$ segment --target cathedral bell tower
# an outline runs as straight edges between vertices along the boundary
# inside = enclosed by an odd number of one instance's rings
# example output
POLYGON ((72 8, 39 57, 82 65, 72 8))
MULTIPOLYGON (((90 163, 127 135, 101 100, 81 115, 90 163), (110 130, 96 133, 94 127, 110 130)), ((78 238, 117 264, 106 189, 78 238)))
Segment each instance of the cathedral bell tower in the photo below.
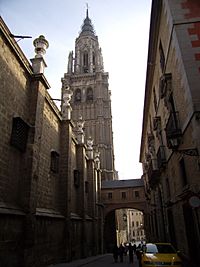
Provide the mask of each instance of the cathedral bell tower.
POLYGON ((102 180, 111 180, 115 179, 114 154, 113 144, 112 121, 110 92, 108 88, 108 73, 104 71, 102 54, 101 49, 90 18, 89 17, 87 9, 85 18, 79 35, 75 42, 75 55, 72 50, 69 54, 67 71, 62 79, 62 98, 68 87, 73 93, 71 102, 72 112, 72 120, 75 122, 79 121, 80 117, 84 120, 85 124, 84 123, 85 140, 92 138, 94 142, 93 145, 94 151, 100 152, 100 161, 102 172, 102 180))

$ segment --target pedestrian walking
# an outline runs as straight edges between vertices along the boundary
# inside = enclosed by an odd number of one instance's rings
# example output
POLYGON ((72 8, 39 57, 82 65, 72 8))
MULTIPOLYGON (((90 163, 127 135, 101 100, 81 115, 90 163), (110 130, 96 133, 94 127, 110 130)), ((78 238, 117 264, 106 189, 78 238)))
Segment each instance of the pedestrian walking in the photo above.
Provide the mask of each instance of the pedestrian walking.
POLYGON ((134 252, 136 255, 136 244, 134 244, 133 247, 134 252))
POLYGON ((120 262, 123 262, 124 251, 124 247, 123 244, 120 244, 119 248, 119 252, 120 262))
POLYGON ((119 249, 117 245, 115 244, 113 248, 113 258, 115 263, 118 262, 119 249))
POLYGON ((129 263, 133 263, 133 251, 134 251, 133 247, 131 243, 130 242, 128 247, 129 255, 129 263))

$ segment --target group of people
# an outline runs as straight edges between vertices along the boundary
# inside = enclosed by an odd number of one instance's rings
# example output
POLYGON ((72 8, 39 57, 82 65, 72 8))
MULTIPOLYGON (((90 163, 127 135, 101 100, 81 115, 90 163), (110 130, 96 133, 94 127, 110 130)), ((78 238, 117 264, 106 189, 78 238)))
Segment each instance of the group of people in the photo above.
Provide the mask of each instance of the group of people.
POLYGON ((133 257, 135 252, 136 255, 136 252, 137 248, 135 244, 133 246, 130 242, 127 247, 122 244, 120 244, 120 246, 115 245, 113 249, 113 257, 115 262, 118 262, 118 257, 121 263, 122 262, 123 262, 124 255, 128 255, 127 254, 128 251, 129 258, 129 262, 132 263, 133 263, 133 257))

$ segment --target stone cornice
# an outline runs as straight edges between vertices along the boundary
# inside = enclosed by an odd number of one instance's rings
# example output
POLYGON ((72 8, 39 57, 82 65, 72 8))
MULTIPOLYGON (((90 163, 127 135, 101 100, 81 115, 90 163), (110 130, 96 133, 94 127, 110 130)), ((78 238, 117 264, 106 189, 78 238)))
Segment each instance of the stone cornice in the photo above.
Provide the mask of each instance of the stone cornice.
POLYGON ((140 163, 142 160, 142 153, 144 148, 145 142, 146 128, 147 124, 149 106, 150 102, 150 96, 153 77, 153 75, 155 67, 155 60, 157 48, 160 20, 162 5, 162 0, 154 0, 152 1, 151 14, 150 28, 149 39, 149 45, 148 50, 147 65, 146 78, 145 93, 144 104, 143 115, 142 134, 140 150, 140 163))
POLYGON ((28 73, 32 75, 33 74, 31 65, 30 64, 26 57, 17 43, 13 37, 11 37, 12 35, 10 31, 7 26, 3 20, 1 16, 0 17, 0 30, 3 34, 4 37, 7 41, 9 45, 22 65, 27 71, 28 73))

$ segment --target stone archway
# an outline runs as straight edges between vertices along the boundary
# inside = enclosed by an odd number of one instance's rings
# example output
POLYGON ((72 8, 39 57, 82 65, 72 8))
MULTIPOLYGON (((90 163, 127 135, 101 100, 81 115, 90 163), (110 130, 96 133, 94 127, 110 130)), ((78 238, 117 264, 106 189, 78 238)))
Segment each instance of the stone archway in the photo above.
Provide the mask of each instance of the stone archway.
MULTIPOLYGON (((105 252, 111 253, 113 250, 113 246, 116 244, 120 245, 119 244, 121 243, 119 237, 119 230, 117 224, 118 224, 117 220, 118 221, 116 212, 117 210, 121 210, 123 211, 124 209, 135 210, 143 213, 143 221, 145 225, 145 221, 146 209, 143 204, 139 205, 127 205, 118 204, 114 205, 105 207, 104 220, 104 246, 105 252)), ((145 228, 144 225, 143 228, 145 228)), ((129 239, 125 240, 128 241, 128 240, 129 239)))

